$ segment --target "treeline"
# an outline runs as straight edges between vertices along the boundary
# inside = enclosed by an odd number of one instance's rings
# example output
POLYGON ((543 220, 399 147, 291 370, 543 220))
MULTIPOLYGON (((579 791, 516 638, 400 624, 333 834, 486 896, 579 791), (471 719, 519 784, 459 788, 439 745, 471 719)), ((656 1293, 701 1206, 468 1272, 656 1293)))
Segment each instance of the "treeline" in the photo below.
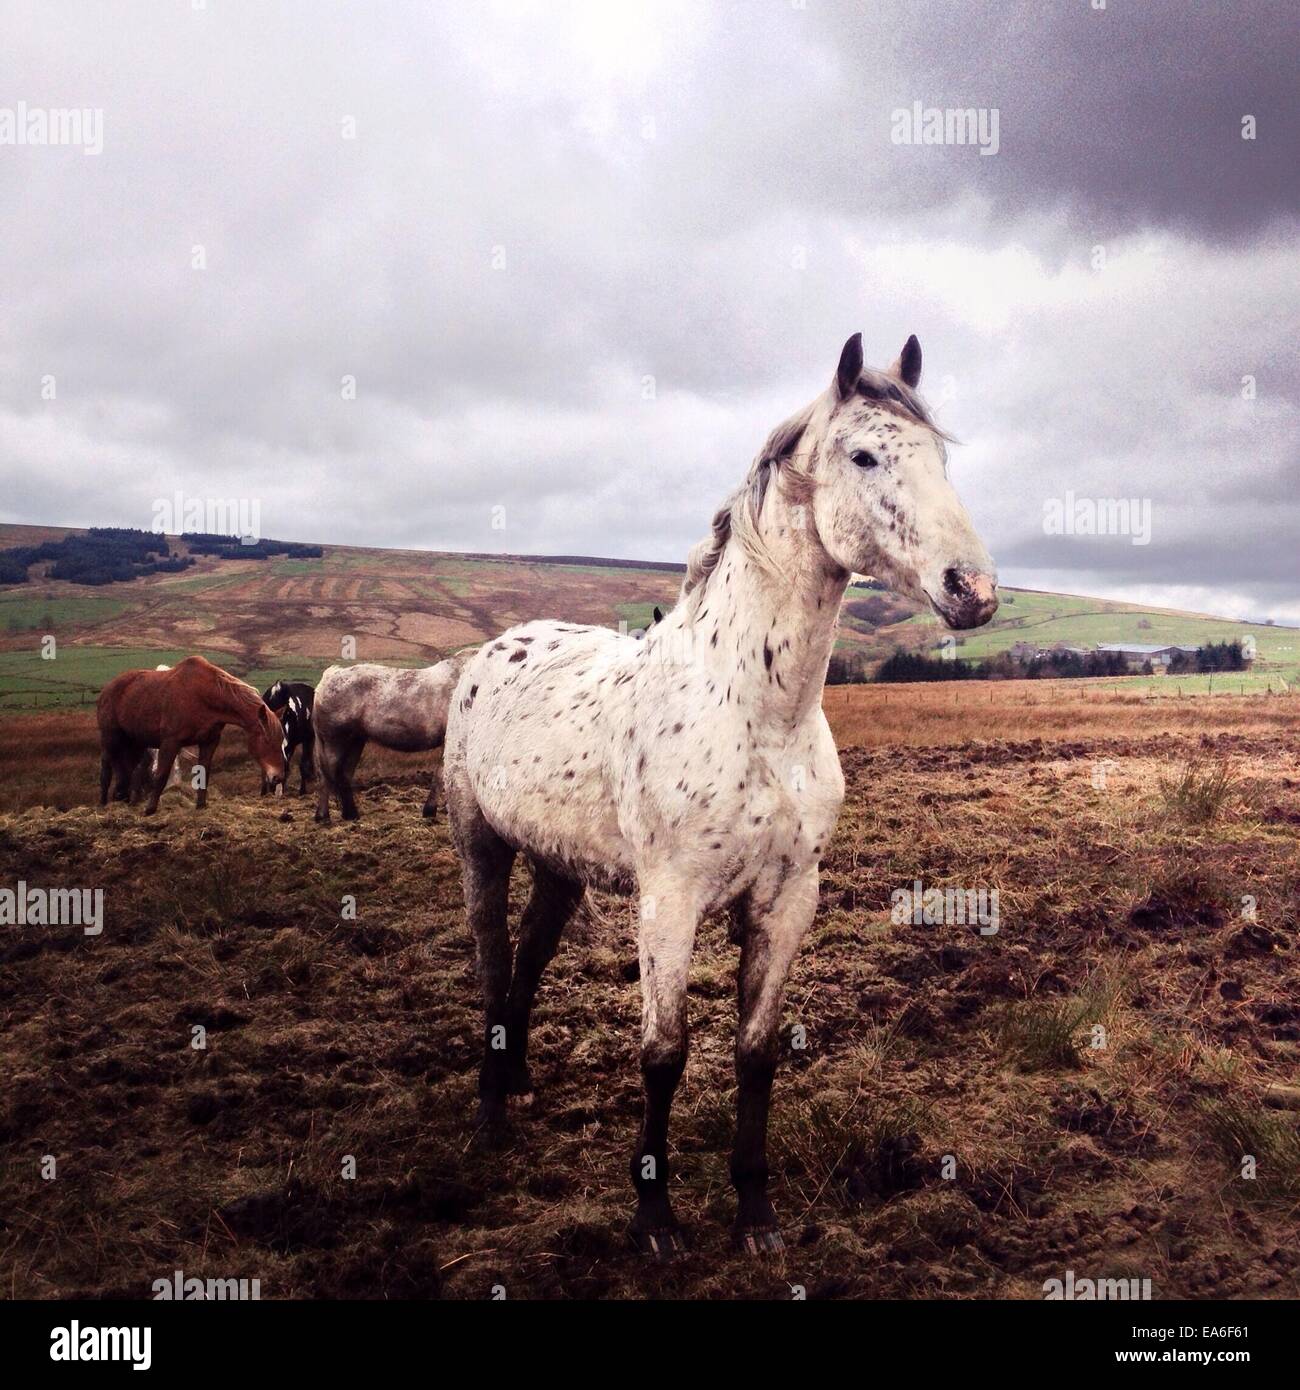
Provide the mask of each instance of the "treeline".
POLYGON ((171 553, 165 537, 135 528, 96 527, 81 535, 70 535, 59 541, 47 541, 35 546, 23 546, 0 551, 0 584, 27 583, 29 566, 41 562, 52 561, 46 577, 89 586, 129 581, 148 574, 180 571, 194 563, 193 559, 171 553))
POLYGON ((192 553, 209 555, 224 559, 263 559, 279 556, 295 558, 318 558, 324 555, 323 546, 263 539, 245 545, 238 536, 223 535, 211 533, 184 533, 182 537, 192 553))
MULTIPOLYGON (((1125 656, 1118 652, 1092 652, 1082 653, 1053 649, 1040 658, 1016 659, 1008 652, 999 653, 980 664, 985 679, 1066 679, 1122 676, 1134 673, 1125 656)), ((1140 670, 1151 675, 1153 668, 1147 661, 1140 670)))
POLYGON ((130 581, 150 574, 179 572, 195 564, 197 553, 219 558, 262 559, 278 556, 317 558, 324 554, 321 546, 264 539, 245 546, 238 537, 203 533, 186 533, 182 538, 190 548, 188 556, 171 552, 166 536, 136 528, 94 527, 84 534, 71 535, 57 541, 0 550, 0 584, 27 583, 31 565, 52 561, 45 577, 90 586, 130 581))
MULTIPOLYGON (((901 683, 965 680, 1022 680, 1112 677, 1136 674, 1122 653, 1051 651, 1038 659, 1018 659, 1005 651, 981 661, 937 658, 921 653, 896 649, 872 675, 862 657, 836 653, 830 660, 826 684, 901 683)), ((1167 669, 1172 674, 1246 670, 1247 661, 1240 641, 1208 644, 1191 653, 1177 653, 1167 669)), ((1150 675, 1154 669, 1149 660, 1140 669, 1140 673, 1150 675)))
POLYGON ((1214 643, 1199 647, 1195 653, 1177 653, 1168 667, 1170 674, 1199 673, 1210 673, 1224 671, 1239 671, 1247 669, 1248 663, 1241 641, 1214 643))

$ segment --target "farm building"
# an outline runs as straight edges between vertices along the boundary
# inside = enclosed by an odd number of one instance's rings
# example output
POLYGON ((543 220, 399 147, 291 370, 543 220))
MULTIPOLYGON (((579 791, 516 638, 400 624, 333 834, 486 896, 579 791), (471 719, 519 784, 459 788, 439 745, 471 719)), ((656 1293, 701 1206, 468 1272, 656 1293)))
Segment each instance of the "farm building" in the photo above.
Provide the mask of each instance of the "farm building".
POLYGON ((1149 662, 1153 670, 1160 671, 1166 669, 1178 653, 1195 655, 1200 648, 1193 646, 1120 643, 1099 643, 1096 650, 1101 653, 1117 653, 1123 656, 1127 664, 1134 669, 1140 669, 1149 662))

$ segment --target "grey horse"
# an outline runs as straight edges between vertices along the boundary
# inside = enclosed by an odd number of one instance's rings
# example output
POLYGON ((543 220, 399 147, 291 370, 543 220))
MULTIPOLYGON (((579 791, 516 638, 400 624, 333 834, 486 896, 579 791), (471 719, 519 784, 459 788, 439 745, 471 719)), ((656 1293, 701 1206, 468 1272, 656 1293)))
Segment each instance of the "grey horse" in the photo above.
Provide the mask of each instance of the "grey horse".
MULTIPOLYGON (((328 667, 316 688, 313 715, 316 745, 316 764, 320 779, 315 820, 326 824, 330 819, 330 796, 337 796, 344 821, 360 818, 351 782, 367 741, 402 752, 431 751, 443 745, 451 695, 472 649, 425 668, 403 669, 371 663, 328 667)), ((422 813, 435 819, 440 779, 436 771, 422 813)))

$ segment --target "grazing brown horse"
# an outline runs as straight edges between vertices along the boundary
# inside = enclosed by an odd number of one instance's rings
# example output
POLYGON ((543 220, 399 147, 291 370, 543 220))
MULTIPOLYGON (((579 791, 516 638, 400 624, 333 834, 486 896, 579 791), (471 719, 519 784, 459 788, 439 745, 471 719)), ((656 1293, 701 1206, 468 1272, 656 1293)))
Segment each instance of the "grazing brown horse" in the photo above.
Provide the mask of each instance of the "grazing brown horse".
POLYGON ((193 655, 169 670, 130 670, 106 684, 96 703, 101 742, 101 805, 108 803, 110 785, 116 772, 113 800, 129 801, 132 778, 145 749, 157 748, 145 814, 154 814, 178 753, 185 746, 196 745, 203 776, 196 792, 196 807, 204 808, 211 761, 225 724, 238 724, 246 733, 249 751, 273 786, 283 784, 286 769, 282 749, 283 729, 277 716, 269 709, 255 689, 201 657, 193 655))

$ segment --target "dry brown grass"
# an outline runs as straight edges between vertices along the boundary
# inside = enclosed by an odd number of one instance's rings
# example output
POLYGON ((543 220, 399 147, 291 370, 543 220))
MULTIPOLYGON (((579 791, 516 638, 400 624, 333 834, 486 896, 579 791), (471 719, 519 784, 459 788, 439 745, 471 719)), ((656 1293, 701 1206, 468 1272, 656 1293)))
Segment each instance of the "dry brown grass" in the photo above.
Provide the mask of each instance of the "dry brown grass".
POLYGON ((869 685, 828 687, 823 701, 838 745, 871 747, 948 745, 987 740, 1129 738, 1147 739, 1168 734, 1192 736, 1236 733, 1290 739, 1292 748, 1300 731, 1300 696, 1175 696, 1139 694, 1079 681, 985 682, 971 681, 908 685, 869 685))
MULTIPOLYGON (((827 697, 841 739, 849 799, 824 864, 821 910, 790 981, 783 1039, 799 1024, 808 1045, 785 1048, 772 1117, 773 1192, 790 1249, 778 1262, 750 1262, 727 1245, 735 952, 720 921, 703 925, 691 982, 692 1056, 673 1120, 676 1203, 694 1233, 691 1254, 671 1267, 648 1266, 626 1248, 627 1158, 639 1107, 634 931, 628 903, 598 896, 574 924, 542 986, 534 1038, 538 1105, 499 1155, 469 1145, 479 1029, 471 954, 446 827, 420 820, 428 760, 378 757, 363 763, 360 824, 315 828, 307 803, 259 801, 254 770, 231 751, 203 817, 173 795, 150 821, 131 808, 40 810, 41 769, 51 796, 87 801, 85 723, 0 721, 0 880, 105 886, 109 920, 102 938, 0 928, 0 1146, 0 1289, 21 1295, 144 1294, 160 1274, 260 1277, 264 1296, 485 1297, 496 1282, 517 1297, 787 1297, 796 1282, 813 1297, 1040 1297, 1044 1278, 1149 1276, 1157 1297, 1300 1296, 1300 1204, 1294 1183, 1297 1112, 1272 1107, 1300 1061, 1298 740, 1290 703, 1218 699, 1160 707, 1024 705, 1018 691, 952 710, 949 690, 891 688, 827 697), (913 881, 999 890, 1000 931, 890 923, 891 892, 913 881), (1159 785, 1197 752, 1235 768, 1239 787, 1207 821, 1171 813, 1159 785), (886 738, 910 694, 914 728, 886 738), (57 1154, 59 1179, 42 1182, 38 1161, 57 1154), (193 1026, 208 1028, 207 1050, 189 1047, 193 1026), (347 893, 359 902, 355 923, 338 912, 347 893)), ((521 868, 511 891, 515 915, 528 886, 521 868)))

